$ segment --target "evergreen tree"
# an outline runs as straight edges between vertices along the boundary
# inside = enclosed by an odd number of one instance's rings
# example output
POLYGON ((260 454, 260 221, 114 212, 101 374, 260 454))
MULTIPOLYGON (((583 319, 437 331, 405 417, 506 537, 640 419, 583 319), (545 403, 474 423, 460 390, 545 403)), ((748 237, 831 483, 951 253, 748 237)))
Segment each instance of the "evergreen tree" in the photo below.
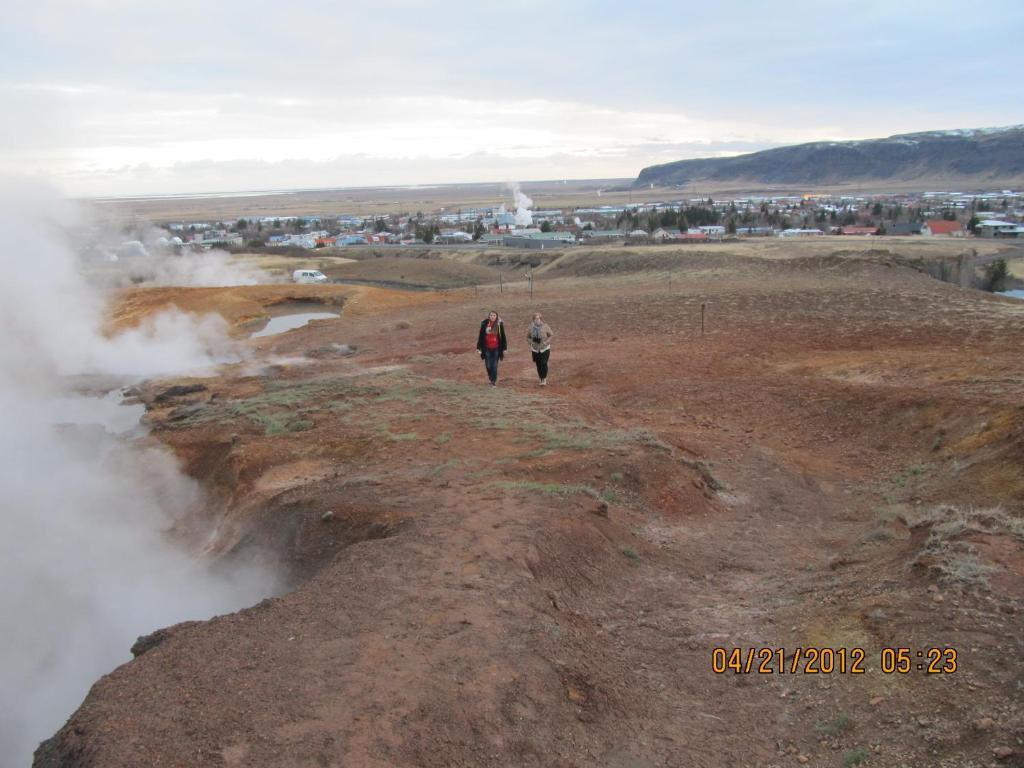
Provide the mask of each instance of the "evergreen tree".
POLYGON ((1006 284, 1008 276, 1008 267, 1005 259, 998 259, 987 266, 985 272, 985 289, 991 292, 1001 292, 1006 290, 1006 284))

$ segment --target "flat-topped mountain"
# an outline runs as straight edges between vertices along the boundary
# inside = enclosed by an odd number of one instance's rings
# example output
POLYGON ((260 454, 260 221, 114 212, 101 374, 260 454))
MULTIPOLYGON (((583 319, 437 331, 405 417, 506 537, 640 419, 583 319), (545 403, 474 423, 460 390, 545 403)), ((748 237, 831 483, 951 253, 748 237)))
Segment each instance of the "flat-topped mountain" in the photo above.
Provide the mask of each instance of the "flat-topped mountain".
POLYGON ((909 182, 952 182, 982 184, 1024 182, 1024 124, 1001 128, 947 130, 898 135, 879 139, 852 141, 818 142, 775 148, 732 157, 684 160, 643 168, 633 186, 663 186, 705 183, 734 182, 776 185, 799 184, 844 184, 852 182, 904 183, 909 182))

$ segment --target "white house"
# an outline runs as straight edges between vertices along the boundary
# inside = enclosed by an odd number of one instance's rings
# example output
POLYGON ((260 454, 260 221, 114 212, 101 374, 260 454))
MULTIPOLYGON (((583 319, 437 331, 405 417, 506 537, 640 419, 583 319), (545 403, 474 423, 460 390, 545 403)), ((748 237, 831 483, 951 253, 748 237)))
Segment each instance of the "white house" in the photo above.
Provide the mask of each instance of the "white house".
POLYGON ((709 226, 701 226, 697 228, 706 235, 710 239, 721 239, 725 234, 726 230, 725 226, 715 225, 709 226))
POLYGON ((817 229, 791 228, 783 230, 778 233, 778 237, 792 237, 815 236, 821 236, 825 234, 821 229, 817 229))
POLYGON ((977 224, 977 232, 981 237, 992 238, 1017 238, 1024 237, 1024 227, 1016 223, 997 220, 983 220, 977 224))

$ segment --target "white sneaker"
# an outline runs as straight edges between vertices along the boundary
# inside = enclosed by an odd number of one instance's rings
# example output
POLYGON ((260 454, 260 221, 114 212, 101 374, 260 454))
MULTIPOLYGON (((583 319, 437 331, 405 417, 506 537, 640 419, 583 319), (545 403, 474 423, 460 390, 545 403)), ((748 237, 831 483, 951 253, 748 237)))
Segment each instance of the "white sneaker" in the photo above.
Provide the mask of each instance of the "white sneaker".
POLYGON ((540 386, 546 386, 547 384, 546 379, 541 379, 540 384, 540 386))

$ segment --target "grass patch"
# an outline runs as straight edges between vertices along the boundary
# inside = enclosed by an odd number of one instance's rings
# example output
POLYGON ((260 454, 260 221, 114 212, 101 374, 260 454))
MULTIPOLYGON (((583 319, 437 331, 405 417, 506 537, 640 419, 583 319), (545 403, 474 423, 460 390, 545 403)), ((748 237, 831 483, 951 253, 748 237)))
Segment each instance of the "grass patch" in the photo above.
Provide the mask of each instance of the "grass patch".
POLYGON ((876 528, 866 533, 862 541, 869 542, 880 542, 889 541, 894 538, 892 532, 883 528, 876 528))
POLYGON ((622 500, 622 496, 616 490, 607 488, 601 492, 601 498, 608 503, 620 503, 622 500))
POLYGON ((926 469, 925 466, 919 464, 910 467, 904 471, 894 475, 890 482, 897 487, 904 488, 911 479, 920 477, 925 474, 926 469))
POLYGON ((924 510, 908 510, 901 513, 901 519, 910 528, 928 527, 930 533, 913 564, 935 571, 941 581, 968 586, 988 587, 988 577, 998 568, 982 561, 975 546, 964 538, 972 534, 991 535, 1008 535, 1024 542, 1024 521, 999 507, 979 509, 954 507, 950 505, 940 505, 924 510))
POLYGON ((399 433, 394 433, 386 430, 380 434, 391 442, 402 442, 415 441, 419 439, 419 435, 415 432, 399 433))
POLYGON ((267 436, 291 433, 305 431, 314 427, 313 422, 301 419, 290 419, 286 417, 270 419, 264 431, 267 436))
POLYGON ((552 453, 551 449, 543 448, 539 448, 520 455, 518 458, 523 459, 530 459, 541 458, 552 453))
POLYGON ((509 428, 510 424, 508 420, 504 418, 476 418, 473 422, 473 426, 479 429, 492 431, 497 430, 505 430, 509 428))
POLYGON ((375 486, 382 485, 384 481, 382 477, 374 475, 353 475, 343 478, 339 483, 341 487, 367 486, 375 486))
POLYGON ((642 429, 630 430, 601 430, 579 421, 542 423, 531 421, 519 426, 526 434, 541 442, 548 451, 565 450, 581 451, 614 448, 629 445, 642 445, 668 451, 672 450, 647 430, 642 429))
POLYGON ((435 477, 443 473, 445 470, 459 466, 462 462, 458 459, 450 459, 450 460, 434 467, 430 470, 429 475, 435 477))
POLYGON ((621 554, 632 562, 635 563, 639 563, 640 559, 640 555, 632 548, 622 548, 620 551, 621 554))
POLYGON ((708 487, 715 492, 722 491, 726 489, 725 485, 712 471, 710 463, 700 460, 692 460, 683 458, 679 461, 685 466, 698 472, 708 487))
POLYGON ((619 430, 599 428, 578 420, 559 418, 562 405, 557 401, 535 395, 504 391, 500 393, 500 413, 496 413, 495 391, 486 386, 434 379, 423 379, 420 383, 410 384, 401 397, 392 395, 391 399, 424 399, 433 403, 443 403, 446 413, 475 429, 518 431, 525 442, 538 442, 537 450, 548 452, 561 451, 584 451, 621 448, 638 445, 671 452, 671 448, 646 429, 619 430))
MULTIPOLYGON (((647 429, 608 429, 568 416, 572 409, 561 399, 508 391, 497 392, 483 385, 428 378, 405 371, 361 375, 325 377, 311 380, 262 380, 264 391, 236 400, 216 400, 170 418, 172 428, 219 422, 232 425, 247 420, 270 436, 313 429, 320 420, 316 414, 338 419, 343 413, 353 428, 360 427, 388 443, 431 439, 437 447, 451 442, 455 430, 502 432, 508 440, 522 444, 520 460, 538 459, 554 452, 627 451, 640 447, 668 451, 673 450, 647 429), (412 432, 391 432, 387 419, 411 426, 429 415, 443 419, 448 431, 431 438, 412 432)), ((579 490, 582 486, 560 486, 579 490)))
POLYGON ((238 405, 229 406, 229 412, 236 417, 243 417, 261 427, 265 435, 269 436, 304 431, 313 427, 313 422, 299 417, 292 411, 271 409, 257 404, 246 403, 238 405))
POLYGON ((864 762, 869 758, 870 754, 865 748, 858 748, 856 749, 847 751, 843 753, 842 763, 845 768, 851 768, 864 762))
POLYGON ((817 729, 822 733, 831 737, 836 737, 847 731, 853 724, 851 717, 845 713, 840 713, 837 717, 830 721, 818 724, 817 729))
POLYGON ((546 450, 551 451, 562 449, 567 450, 585 450, 596 446, 596 442, 590 438, 578 433, 578 423, 571 426, 543 423, 531 422, 521 425, 522 430, 530 437, 541 442, 546 450))
POLYGON ((910 527, 931 526, 932 534, 947 538, 971 532, 990 534, 1008 533, 1024 541, 1024 520, 1009 513, 1001 507, 983 508, 962 508, 949 505, 939 505, 922 511, 911 510, 903 512, 900 517, 910 527))
POLYGON ((320 412, 349 410, 374 390, 347 377, 336 377, 299 382, 268 381, 263 392, 246 398, 206 403, 200 410, 172 423, 187 427, 213 423, 233 423, 242 418, 262 428, 267 436, 307 430, 315 426, 310 419, 301 417, 320 412))
POLYGON ((408 391, 394 390, 381 393, 373 401, 377 403, 392 402, 405 402, 409 403, 414 402, 418 399, 408 391))
POLYGON ((500 481, 492 484, 495 486, 507 489, 542 493, 555 496, 567 496, 582 494, 597 498, 598 495, 594 489, 586 485, 580 485, 553 483, 547 483, 522 480, 518 481, 500 481))

